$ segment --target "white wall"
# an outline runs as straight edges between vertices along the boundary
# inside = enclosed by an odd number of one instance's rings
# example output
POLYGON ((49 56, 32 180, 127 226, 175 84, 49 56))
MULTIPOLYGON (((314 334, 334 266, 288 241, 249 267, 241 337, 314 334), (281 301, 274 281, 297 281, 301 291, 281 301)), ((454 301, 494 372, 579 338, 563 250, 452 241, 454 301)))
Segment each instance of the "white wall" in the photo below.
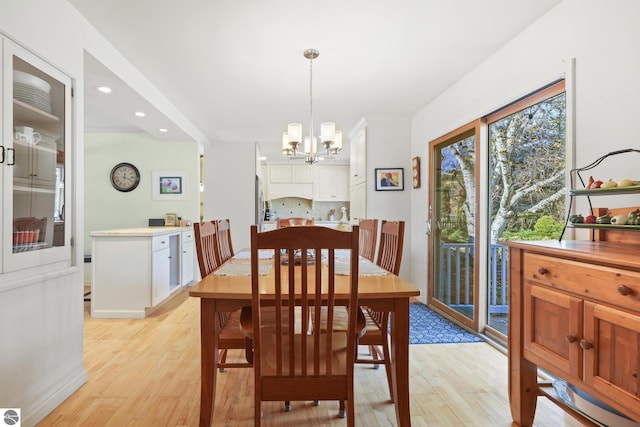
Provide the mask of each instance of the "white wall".
MULTIPOLYGON (((427 294, 427 241, 424 233, 427 209, 428 169, 428 142, 460 126, 484 115, 546 84, 564 76, 569 67, 570 59, 575 57, 575 165, 584 166, 610 151, 627 148, 639 148, 634 136, 640 131, 640 121, 636 119, 638 97, 640 93, 640 50, 638 46, 640 31, 637 21, 640 16, 640 3, 636 0, 565 0, 518 36, 414 115, 412 122, 411 141, 411 153, 422 157, 422 188, 412 193, 412 223, 414 231, 411 245, 412 261, 411 280, 427 294)), ((622 165, 610 168, 610 174, 636 176, 637 158, 627 155, 622 165)), ((481 212, 486 212, 486 206, 481 206, 481 212)), ((572 96, 570 87, 567 95, 572 96)))
POLYGON ((405 239, 400 274, 403 278, 408 279, 411 271, 411 261, 410 245, 412 233, 411 218, 410 213, 412 188, 411 171, 411 157, 410 146, 411 136, 410 117, 392 117, 366 116, 367 131, 366 163, 367 171, 367 189, 366 214, 367 218, 376 218, 380 220, 405 220, 405 239), (404 168, 404 191, 375 191, 375 168, 404 168))
POLYGON ((159 141, 143 133, 85 133, 85 231, 84 235, 85 251, 89 252, 91 248, 90 232, 118 228, 147 227, 149 218, 164 218, 166 213, 174 213, 186 220, 198 222, 200 197, 199 186, 199 157, 197 144, 193 142, 171 142, 159 141), (155 200, 152 196, 152 188, 157 189, 152 180, 153 171, 183 171, 187 173, 187 200, 155 200), (110 178, 111 169, 120 162, 129 162, 137 167, 141 175, 139 187, 130 192, 120 192, 111 187, 110 178))
POLYGON ((233 250, 237 253, 241 248, 250 248, 250 226, 255 224, 255 179, 256 173, 255 144, 251 142, 217 142, 204 148, 204 220, 229 218, 231 225, 233 250))

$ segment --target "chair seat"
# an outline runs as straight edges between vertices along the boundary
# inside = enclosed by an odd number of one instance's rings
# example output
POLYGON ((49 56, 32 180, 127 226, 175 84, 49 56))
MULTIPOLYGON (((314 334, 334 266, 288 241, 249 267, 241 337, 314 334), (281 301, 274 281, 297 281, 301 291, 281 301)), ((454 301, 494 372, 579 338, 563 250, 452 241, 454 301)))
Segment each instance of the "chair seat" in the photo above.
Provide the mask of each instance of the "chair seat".
MULTIPOLYGON (((332 351, 330 356, 326 350, 327 348, 326 343, 329 338, 329 334, 324 333, 317 335, 320 340, 320 345, 319 360, 326 360, 330 357, 332 359, 331 367, 333 375, 345 375, 347 371, 346 359, 345 355, 347 350, 347 331, 334 331, 331 337, 331 347, 332 351)), ((306 371, 308 376, 321 375, 327 375, 326 368, 327 365, 323 362, 318 365, 318 371, 314 373, 314 345, 312 336, 306 335, 306 365, 306 371)), ((268 354, 275 353, 277 348, 276 341, 277 334, 274 327, 263 331, 261 338, 263 350, 268 354)), ((289 368, 289 354, 291 343, 287 335, 282 335, 282 339, 284 340, 282 365, 283 375, 288 375, 291 373, 289 368)), ((265 376, 273 376, 277 375, 277 367, 275 358, 262 358, 262 374, 265 376)), ((296 355, 301 355, 303 343, 303 335, 298 333, 293 336, 296 355)), ((300 357, 296 357, 294 366, 296 375, 301 375, 303 363, 300 357)))
POLYGON ((365 322, 365 326, 362 334, 359 340, 359 344, 364 345, 382 345, 382 339, 387 337, 388 334, 383 333, 383 322, 381 316, 389 316, 389 312, 378 312, 366 307, 361 307, 361 312, 365 322))
MULTIPOLYGON (((348 314, 347 307, 343 306, 336 306, 334 309, 334 330, 344 331, 348 331, 348 314)), ((356 335, 359 339, 364 335, 367 321, 364 313, 360 307, 358 310, 356 321, 356 335)), ((320 325, 321 331, 326 332, 327 318, 327 306, 321 308, 321 316, 320 325)), ((314 319, 314 310, 312 309, 310 314, 312 319, 314 319)))
MULTIPOLYGON (((249 339, 253 339, 254 333, 251 307, 243 307, 240 317, 240 329, 243 336, 249 339)), ((263 333, 273 328, 275 331, 276 318, 276 314, 273 307, 263 307, 261 311, 261 319, 265 326, 263 326, 263 333)), ((302 313, 301 307, 295 307, 295 311, 296 321, 295 320, 296 329, 295 333, 297 334, 301 333, 301 329, 300 329, 302 313)), ((283 323, 288 325, 288 310, 284 308, 282 310, 283 323)), ((287 333, 284 326, 283 327, 283 334, 287 333)), ((311 322, 309 322, 309 327, 311 327, 311 322)))
POLYGON ((229 317, 223 328, 219 331, 219 345, 221 348, 238 349, 245 349, 245 340, 246 338, 241 329, 241 308, 230 313, 229 317))

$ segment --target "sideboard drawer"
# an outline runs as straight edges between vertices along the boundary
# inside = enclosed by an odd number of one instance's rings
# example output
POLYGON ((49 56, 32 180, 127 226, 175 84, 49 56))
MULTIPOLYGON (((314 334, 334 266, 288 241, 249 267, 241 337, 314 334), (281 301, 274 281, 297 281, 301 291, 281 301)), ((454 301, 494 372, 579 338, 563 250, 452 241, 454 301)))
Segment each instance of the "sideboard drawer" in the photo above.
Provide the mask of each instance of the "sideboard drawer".
POLYGON ((533 280, 549 286, 616 305, 632 311, 640 312, 640 273, 617 269, 599 265, 595 265, 532 253, 527 253, 523 256, 525 260, 523 269, 524 279, 533 280))

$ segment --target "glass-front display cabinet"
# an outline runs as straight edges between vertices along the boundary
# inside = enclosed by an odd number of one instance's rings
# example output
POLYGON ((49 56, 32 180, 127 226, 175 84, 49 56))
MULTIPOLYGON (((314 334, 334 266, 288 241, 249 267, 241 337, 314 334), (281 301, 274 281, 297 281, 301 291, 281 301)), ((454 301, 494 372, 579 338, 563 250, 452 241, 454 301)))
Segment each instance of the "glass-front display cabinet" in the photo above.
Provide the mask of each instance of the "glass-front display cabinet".
POLYGON ((2 146, 0 150, 2 173, 2 263, 0 271, 4 273, 54 263, 70 263, 70 218, 65 212, 65 205, 70 203, 70 166, 71 81, 69 77, 40 58, 5 38, 2 42, 3 59, 2 64, 2 146))

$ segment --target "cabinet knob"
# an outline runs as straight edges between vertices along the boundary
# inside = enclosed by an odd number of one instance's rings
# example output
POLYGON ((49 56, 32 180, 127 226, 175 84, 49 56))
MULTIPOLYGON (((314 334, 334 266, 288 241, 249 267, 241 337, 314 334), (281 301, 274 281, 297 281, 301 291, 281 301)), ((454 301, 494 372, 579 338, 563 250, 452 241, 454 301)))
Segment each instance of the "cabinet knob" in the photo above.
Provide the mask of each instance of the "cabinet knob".
POLYGON ((541 267, 538 268, 538 272, 539 274, 544 275, 548 273, 549 272, 546 268, 541 266, 541 267))
POLYGON ((633 289, 623 284, 622 284, 618 286, 618 291, 620 295, 626 296, 630 295, 633 293, 633 289))
POLYGON ((581 348, 585 350, 589 350, 589 349, 593 348, 593 345, 589 342, 584 339, 583 338, 580 342, 580 344, 581 348))
POLYGON ((577 341, 577 337, 574 335, 570 333, 567 333, 565 336, 565 340, 569 343, 573 343, 577 341))

